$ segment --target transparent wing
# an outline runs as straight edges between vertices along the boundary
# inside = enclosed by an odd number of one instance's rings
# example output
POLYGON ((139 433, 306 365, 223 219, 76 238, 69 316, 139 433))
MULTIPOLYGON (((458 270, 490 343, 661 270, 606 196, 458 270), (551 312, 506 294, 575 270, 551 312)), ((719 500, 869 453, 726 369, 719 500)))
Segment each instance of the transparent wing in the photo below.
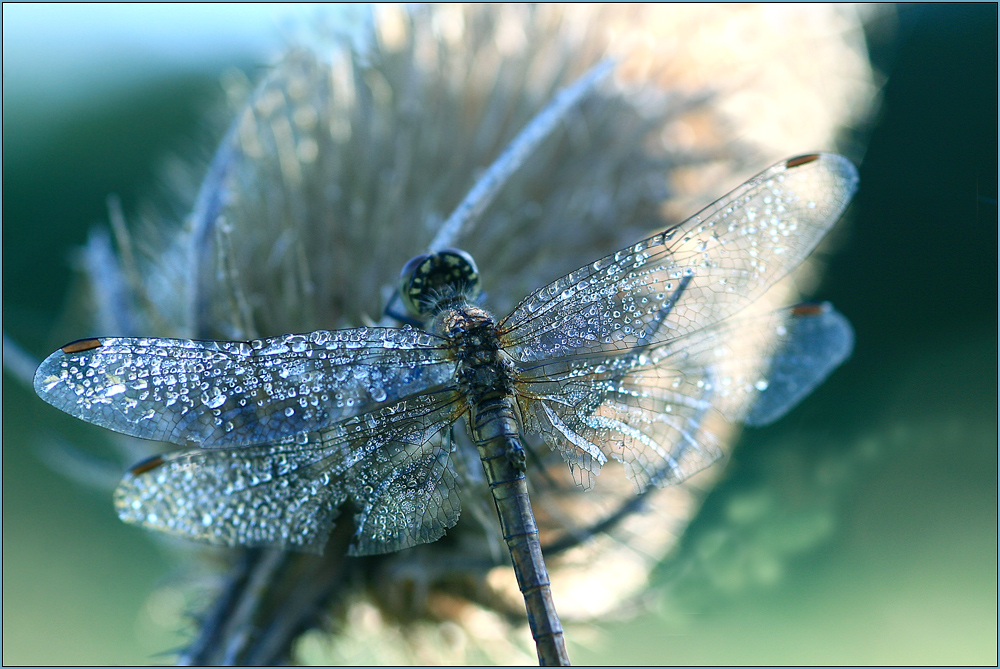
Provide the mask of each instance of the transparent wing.
POLYGON ((770 168, 678 226, 572 272, 528 296, 499 325, 502 344, 515 359, 525 362, 596 352, 623 351, 660 343, 712 325, 748 306, 770 286, 799 264, 811 251, 844 210, 857 186, 857 171, 844 157, 831 154, 815 154, 787 160, 770 168))
POLYGON ((434 435, 453 424, 465 408, 455 391, 417 395, 351 418, 324 432, 310 433, 305 445, 289 440, 272 445, 176 452, 156 457, 136 466, 126 475, 115 492, 115 505, 120 519, 177 536, 223 545, 262 546, 321 552, 342 504, 349 502, 356 511, 356 532, 352 552, 358 555, 390 552, 438 539, 457 522, 460 511, 456 474, 450 460, 450 451, 434 435))
POLYGON ((767 376, 767 385, 745 418, 746 425, 763 426, 778 420, 805 398, 841 364, 846 360, 853 350, 854 332, 848 320, 828 303, 800 305, 792 309, 791 317, 786 321, 787 332, 780 349, 772 358, 767 376))
POLYGON ((593 485, 593 478, 611 457, 623 462, 629 477, 640 493, 652 485, 664 486, 681 481, 715 461, 721 454, 713 437, 702 430, 703 417, 712 404, 709 392, 698 384, 701 376, 679 369, 645 367, 628 369, 589 358, 579 358, 546 364, 540 376, 526 381, 526 393, 518 398, 527 431, 540 433, 552 449, 558 450, 568 464, 577 483, 588 489, 593 485))
POLYGON ((522 365, 516 387, 528 431, 537 432, 568 462, 578 483, 588 488, 609 457, 621 461, 639 493, 653 486, 665 486, 680 482, 715 461, 722 454, 704 418, 711 409, 731 422, 742 420, 760 404, 786 412, 809 392, 789 392, 788 385, 779 381, 769 390, 768 372, 795 364, 797 360, 785 359, 789 351, 798 351, 797 363, 824 365, 824 372, 803 372, 818 384, 844 357, 827 364, 825 357, 831 352, 827 338, 803 335, 800 327, 788 325, 797 321, 795 309, 786 309, 755 316, 729 319, 658 344, 618 354, 593 354, 522 365), (760 399, 765 391, 772 393, 767 403, 760 399))
POLYGON ((321 430, 341 420, 408 396, 437 388, 454 380, 455 365, 450 359, 443 339, 412 329, 362 328, 288 335, 249 342, 221 342, 144 338, 100 338, 71 343, 46 358, 35 373, 34 386, 39 396, 65 412, 99 426, 138 437, 198 447, 247 446, 277 443, 289 436, 321 430))

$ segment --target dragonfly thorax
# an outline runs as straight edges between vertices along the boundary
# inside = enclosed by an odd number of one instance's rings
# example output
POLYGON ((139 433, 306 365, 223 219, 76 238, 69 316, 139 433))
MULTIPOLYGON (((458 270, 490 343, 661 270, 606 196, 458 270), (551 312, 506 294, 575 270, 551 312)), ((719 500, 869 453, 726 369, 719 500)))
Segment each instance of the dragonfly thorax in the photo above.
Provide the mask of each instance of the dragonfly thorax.
POLYGON ((432 322, 432 331, 450 341, 458 364, 456 374, 459 385, 471 405, 478 405, 486 398, 497 395, 512 396, 514 379, 516 369, 512 360, 500 350, 495 318, 482 308, 463 302, 440 312, 432 322))
MULTIPOLYGON (((487 311, 467 303, 443 311, 434 319, 435 333, 448 338, 453 348, 453 354, 457 363, 456 374, 458 389, 465 399, 469 414, 469 428, 484 463, 503 456, 516 471, 524 472, 525 467, 525 453, 520 441, 521 426, 517 416, 515 390, 517 368, 513 360, 501 348, 495 319, 487 311)), ((495 464, 487 467, 500 467, 495 464)))
POLYGON ((472 346, 489 346, 488 341, 496 339, 496 323, 494 317, 486 310, 471 304, 467 300, 444 301, 445 307, 438 312, 431 324, 432 331, 441 336, 453 340, 461 339, 463 343, 472 346))

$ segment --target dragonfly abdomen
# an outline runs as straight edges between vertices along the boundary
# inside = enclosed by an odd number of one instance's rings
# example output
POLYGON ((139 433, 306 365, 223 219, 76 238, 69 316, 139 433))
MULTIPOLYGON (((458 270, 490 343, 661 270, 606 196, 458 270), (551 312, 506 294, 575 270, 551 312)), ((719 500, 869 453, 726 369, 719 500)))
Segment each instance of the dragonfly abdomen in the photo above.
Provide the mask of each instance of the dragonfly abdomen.
POLYGON ((504 539, 509 549, 519 589, 524 597, 530 627, 541 665, 569 665, 569 658, 565 646, 563 631, 552 598, 549 578, 542 554, 537 527, 529 501, 524 468, 524 450, 520 443, 519 428, 511 395, 495 393, 472 407, 470 429, 480 455, 497 510, 504 539))

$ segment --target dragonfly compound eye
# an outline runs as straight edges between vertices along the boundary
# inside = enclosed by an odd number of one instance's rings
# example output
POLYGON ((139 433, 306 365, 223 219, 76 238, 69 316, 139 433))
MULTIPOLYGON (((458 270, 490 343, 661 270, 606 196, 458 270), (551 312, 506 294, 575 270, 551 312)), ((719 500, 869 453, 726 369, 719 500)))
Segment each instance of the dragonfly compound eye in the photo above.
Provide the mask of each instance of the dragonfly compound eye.
POLYGON ((442 299, 459 296, 473 302, 480 292, 478 269, 471 255, 459 249, 444 249, 436 253, 419 255, 412 258, 404 265, 400 275, 399 293, 404 305, 411 314, 418 317, 426 317, 432 314, 442 299))

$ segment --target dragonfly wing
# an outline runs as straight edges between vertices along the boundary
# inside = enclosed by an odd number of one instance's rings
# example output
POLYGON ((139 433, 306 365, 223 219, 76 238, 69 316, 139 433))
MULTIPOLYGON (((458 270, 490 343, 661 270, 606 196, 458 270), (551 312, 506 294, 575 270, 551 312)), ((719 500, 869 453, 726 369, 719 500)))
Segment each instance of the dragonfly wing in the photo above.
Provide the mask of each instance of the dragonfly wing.
MULTIPOLYGON (((458 476, 451 461, 450 440, 443 439, 439 433, 453 425, 466 409, 465 400, 454 389, 408 399, 382 410, 373 422, 370 417, 351 419, 350 423, 365 424, 365 440, 361 445, 331 459, 347 484, 349 495, 358 511, 355 517, 356 533, 350 553, 354 555, 368 555, 392 552, 437 540, 458 521, 461 506, 458 494, 458 476)), ((326 442, 344 444, 341 437, 327 434, 326 442)))
POLYGON ((450 452, 435 435, 452 424, 465 408, 455 392, 447 391, 415 396, 349 419, 327 431, 310 434, 306 444, 289 441, 273 445, 174 452, 153 458, 132 468, 115 491, 115 506, 122 520, 177 536, 223 545, 262 546, 321 552, 341 506, 348 501, 357 512, 354 555, 389 552, 435 540, 456 523, 460 512, 456 475, 450 461, 450 452))
MULTIPOLYGON (((833 336, 821 337, 816 330, 837 334, 828 319, 797 313, 795 308, 726 320, 656 345, 616 354, 592 354, 522 365, 517 386, 522 413, 527 416, 527 430, 540 432, 570 465, 578 482, 587 487, 609 457, 623 462, 639 493, 651 486, 672 485, 709 465, 722 454, 704 418, 711 409, 733 423, 764 412, 787 411, 844 359, 826 360, 834 351, 833 336), (779 380, 771 387, 768 375, 777 373, 789 377, 789 384, 779 380), (794 374, 788 365, 812 365, 815 369, 794 374)), ((814 307, 824 314, 837 314, 836 324, 847 320, 827 307, 814 307)))
POLYGON ((53 406, 88 422, 133 436, 204 448, 273 444, 289 436, 320 430, 346 418, 406 396, 426 391, 453 381, 455 368, 442 339, 413 329, 360 328, 350 330, 324 331, 246 342, 220 342, 146 338, 100 338, 71 343, 46 358, 35 373, 35 391, 53 406))
POLYGON ((621 461, 639 493, 652 485, 665 486, 678 482, 709 465, 721 456, 714 437, 703 429, 703 417, 711 405, 711 392, 702 381, 703 375, 694 370, 622 363, 608 365, 609 360, 584 357, 545 364, 524 375, 518 387, 520 407, 527 431, 540 433, 548 444, 562 455, 578 484, 588 489, 609 457, 621 461))
POLYGON ((772 358, 767 376, 767 385, 745 418, 747 425, 764 426, 778 420, 805 398, 841 364, 846 360, 853 350, 854 332, 848 320, 828 303, 817 305, 804 305, 792 309, 792 317, 786 320, 787 333, 779 350, 772 358))
POLYGON ((526 297, 498 326, 506 351, 517 360, 526 362, 570 355, 627 350, 653 345, 707 327, 740 311, 801 262, 809 254, 846 207, 857 185, 857 171, 847 159, 833 154, 814 154, 784 161, 763 172, 680 225, 577 270, 526 297))
POLYGON ((324 484, 322 475, 314 471, 312 466, 321 453, 290 444, 271 446, 180 451, 154 457, 135 466, 122 480, 114 494, 115 507, 121 520, 176 536, 220 545, 296 549, 319 553, 346 497, 342 483, 330 481, 324 484))

